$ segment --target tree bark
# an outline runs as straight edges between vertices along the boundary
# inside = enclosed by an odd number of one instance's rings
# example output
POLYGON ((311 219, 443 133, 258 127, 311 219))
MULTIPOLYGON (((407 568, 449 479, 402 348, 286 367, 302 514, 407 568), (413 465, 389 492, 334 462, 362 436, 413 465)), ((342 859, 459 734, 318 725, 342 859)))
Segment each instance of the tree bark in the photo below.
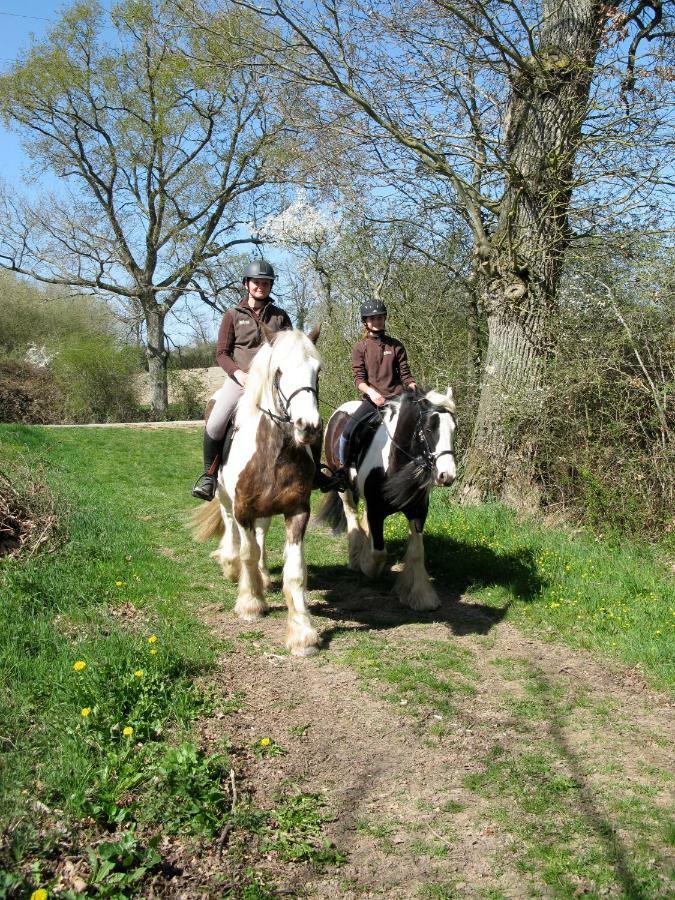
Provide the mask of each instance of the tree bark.
POLYGON ((481 300, 487 315, 488 345, 481 378, 480 399, 471 445, 466 457, 461 489, 463 499, 470 502, 493 497, 528 507, 537 502, 534 466, 537 408, 543 396, 545 370, 550 347, 548 323, 570 237, 568 219, 575 157, 587 108, 592 73, 608 6, 595 0, 552 0, 544 4, 544 24, 536 54, 524 61, 513 80, 506 127, 507 181, 489 251, 480 262, 481 300))
POLYGON ((144 304, 147 327, 147 341, 146 356, 148 364, 149 382, 151 398, 150 403, 153 419, 163 419, 166 415, 168 404, 168 392, 167 369, 168 352, 166 348, 165 327, 166 312, 157 308, 154 298, 149 298, 144 304))

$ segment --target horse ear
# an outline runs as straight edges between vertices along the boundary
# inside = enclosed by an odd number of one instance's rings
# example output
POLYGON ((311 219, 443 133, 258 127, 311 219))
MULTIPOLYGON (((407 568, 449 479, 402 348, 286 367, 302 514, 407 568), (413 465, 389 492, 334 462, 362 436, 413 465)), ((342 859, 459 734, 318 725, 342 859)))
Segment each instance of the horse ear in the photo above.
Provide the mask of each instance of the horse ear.
POLYGON ((453 390, 451 385, 448 385, 446 396, 449 401, 454 402, 453 390))
POLYGON ((320 335, 321 329, 321 323, 317 323, 312 329, 309 334, 308 337, 311 342, 316 345, 318 341, 320 335))

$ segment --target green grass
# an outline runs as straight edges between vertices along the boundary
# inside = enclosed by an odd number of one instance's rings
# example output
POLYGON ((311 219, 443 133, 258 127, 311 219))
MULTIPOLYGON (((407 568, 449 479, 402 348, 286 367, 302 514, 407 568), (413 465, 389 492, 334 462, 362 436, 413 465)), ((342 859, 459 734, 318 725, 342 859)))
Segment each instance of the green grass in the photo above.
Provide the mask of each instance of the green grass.
MULTIPOLYGON (((218 644, 197 620, 195 605, 220 599, 229 607, 233 598, 206 552, 197 552, 184 522, 195 503, 189 499, 190 480, 199 467, 199 431, 56 430, 0 426, 3 461, 19 473, 26 464, 31 471, 45 473, 62 514, 59 549, 22 560, 4 559, 0 564, 0 735, 3 753, 0 774, 0 823, 7 838, 0 865, 6 871, 0 892, 24 893, 49 884, 53 858, 49 846, 62 840, 54 824, 72 823, 74 846, 79 820, 116 834, 115 839, 91 852, 89 890, 97 896, 125 896, 156 871, 159 860, 155 846, 141 839, 145 829, 161 821, 163 832, 213 839, 228 823, 245 837, 254 818, 231 814, 228 749, 208 755, 195 743, 192 724, 214 706, 205 684, 218 652, 233 652, 232 643, 218 644)), ((339 854, 319 840, 322 820, 315 800, 309 800, 287 825, 283 853, 315 854, 317 861, 328 862, 339 854), (302 829, 303 815, 309 822, 302 840, 293 829, 302 829)), ((272 896, 254 872, 241 890, 242 896, 272 896)), ((219 700, 219 709, 232 714, 245 702, 243 692, 219 700)), ((279 819, 290 819, 295 801, 289 801, 278 810, 279 819)), ((266 756, 283 750, 275 742, 261 749, 266 756)), ((252 632, 240 637, 250 646, 258 636, 252 632)))
MULTIPOLYGON (((522 521, 503 507, 491 504, 465 510, 451 503, 442 492, 433 493, 425 534, 426 559, 442 596, 466 592, 492 612, 506 613, 511 621, 544 637, 602 653, 606 657, 640 669, 657 687, 672 690, 675 680, 675 580, 664 564, 658 548, 625 543, 618 545, 604 543, 588 533, 573 534, 522 521)), ((407 536, 407 526, 401 515, 387 520, 385 538, 399 550, 407 536)))
MULTIPOLYGON (((229 610, 234 596, 205 550, 197 550, 183 522, 193 504, 188 493, 199 464, 199 431, 71 430, 0 426, 3 467, 24 465, 45 474, 63 512, 56 551, 0 563, 0 818, 7 837, 1 860, 0 892, 26 893, 47 883, 63 845, 53 822, 92 822, 112 835, 90 861, 92 893, 105 897, 129 894, 157 872, 157 849, 146 836, 151 822, 188 839, 213 840, 225 826, 235 829, 235 845, 257 842, 281 859, 335 865, 342 856, 322 838, 326 812, 317 794, 280 795, 273 810, 231 810, 228 746, 206 753, 195 738, 193 723, 215 705, 206 685, 218 654, 269 650, 262 631, 243 629, 236 640, 219 644, 197 620, 195 605, 221 602, 229 610)), ((534 894, 543 887, 554 896, 571 896, 580 884, 593 895, 618 888, 631 897, 659 896, 664 880, 650 862, 672 838, 672 829, 652 785, 663 786, 669 776, 659 769, 622 789, 623 762, 609 751, 592 773, 578 771, 566 746, 550 737, 576 721, 600 735, 621 718, 621 709, 585 695, 570 696, 523 660, 497 659, 491 662, 505 688, 501 702, 513 721, 514 745, 496 745, 466 783, 506 835, 505 856, 534 894), (603 804, 593 808, 587 775, 601 779, 603 804)), ((425 537, 429 566, 443 600, 451 632, 485 634, 504 617, 535 635, 593 651, 610 662, 637 667, 660 689, 673 689, 673 581, 653 548, 608 545, 583 534, 571 535, 519 520, 499 506, 459 509, 435 493, 425 537), (453 599, 465 591, 479 607, 481 619, 467 622, 453 599)), ((403 711, 419 714, 428 731, 442 738, 446 724, 476 701, 476 655, 452 640, 407 640, 395 630, 421 617, 382 599, 359 611, 361 630, 329 621, 347 618, 342 604, 363 582, 346 568, 344 543, 310 530, 307 546, 311 588, 325 597, 327 650, 316 662, 338 662, 356 669, 365 684, 403 711)), ((273 889, 242 850, 241 896, 273 897, 273 889)), ((408 530, 400 516, 387 522, 388 549, 400 553, 408 530)), ((446 845, 420 833, 412 850, 442 860, 446 845)), ((283 743, 262 735, 250 750, 263 758, 284 753, 283 743)), ((441 879, 423 890, 423 896, 462 896, 454 882, 441 879)), ((242 691, 217 701, 220 710, 234 715, 247 701, 242 691)), ((452 800, 439 812, 449 830, 466 805, 452 800)), ((387 847, 386 826, 375 821, 359 825, 387 847)), ((275 523, 270 532, 272 553, 280 550, 283 529, 275 523)), ((380 598, 389 584, 386 578, 372 586, 380 598)))

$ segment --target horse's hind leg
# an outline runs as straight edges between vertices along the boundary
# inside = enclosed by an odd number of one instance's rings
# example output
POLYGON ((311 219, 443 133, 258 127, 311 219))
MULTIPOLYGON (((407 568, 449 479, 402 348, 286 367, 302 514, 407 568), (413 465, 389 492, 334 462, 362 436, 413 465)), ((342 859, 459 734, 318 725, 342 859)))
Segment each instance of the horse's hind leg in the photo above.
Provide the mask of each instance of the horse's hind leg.
POLYGON ((436 609, 440 604, 439 598, 431 583, 425 567, 425 560, 422 529, 424 524, 418 519, 411 519, 409 523, 410 533, 402 568, 397 578, 394 591, 402 604, 418 611, 436 609))
POLYGON ((263 582, 259 566, 260 556, 260 549, 257 542, 254 530, 239 525, 240 551, 241 566, 240 570, 238 595, 234 610, 239 617, 246 621, 252 621, 263 615, 269 609, 264 599, 263 582))
POLYGON ((221 493, 220 509, 224 525, 224 532, 218 547, 211 555, 221 565, 224 577, 234 582, 238 581, 240 572, 239 545, 239 533, 229 508, 229 498, 224 501, 221 493))
POLYGON ((304 536, 309 516, 309 510, 286 516, 286 542, 284 554, 283 583, 283 590, 288 609, 288 627, 286 645, 289 651, 295 656, 307 656, 317 652, 320 642, 318 635, 312 624, 306 601, 306 587, 307 575, 304 554, 304 536))
POLYGON ((265 592, 270 589, 271 579, 267 564, 266 541, 266 536, 270 522, 270 518, 256 520, 255 529, 256 541, 259 548, 260 554, 258 566, 262 580, 263 590, 265 592))

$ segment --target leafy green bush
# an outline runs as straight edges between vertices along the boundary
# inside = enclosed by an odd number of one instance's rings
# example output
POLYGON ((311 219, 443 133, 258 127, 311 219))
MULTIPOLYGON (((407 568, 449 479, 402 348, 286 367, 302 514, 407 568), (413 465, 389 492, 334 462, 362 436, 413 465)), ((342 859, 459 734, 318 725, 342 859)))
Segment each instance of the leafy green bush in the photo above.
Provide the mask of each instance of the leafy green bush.
POLYGON ((63 391, 67 417, 74 422, 134 421, 143 418, 135 392, 134 380, 137 373, 136 353, 130 348, 119 349, 111 342, 106 343, 96 338, 82 338, 76 343, 63 346, 58 352, 52 364, 55 377, 63 391))

